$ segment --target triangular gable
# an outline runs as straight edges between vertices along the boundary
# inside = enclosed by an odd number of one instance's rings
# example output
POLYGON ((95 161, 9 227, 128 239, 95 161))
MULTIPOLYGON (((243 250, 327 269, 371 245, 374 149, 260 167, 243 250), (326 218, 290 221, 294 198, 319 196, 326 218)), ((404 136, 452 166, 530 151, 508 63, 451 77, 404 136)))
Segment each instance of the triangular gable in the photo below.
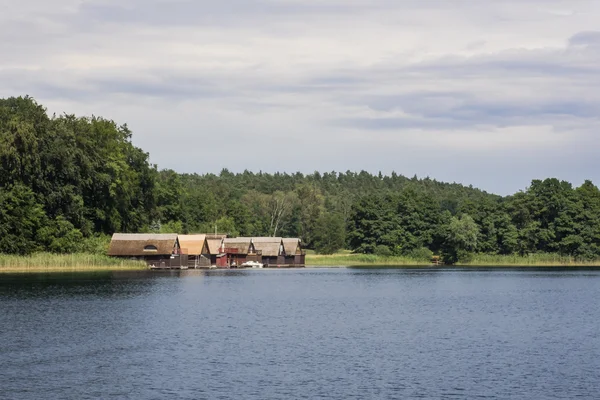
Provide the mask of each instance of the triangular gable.
POLYGON ((184 254, 193 255, 207 254, 206 251, 207 246, 205 234, 195 234, 191 235, 178 235, 179 244, 181 249, 184 254))

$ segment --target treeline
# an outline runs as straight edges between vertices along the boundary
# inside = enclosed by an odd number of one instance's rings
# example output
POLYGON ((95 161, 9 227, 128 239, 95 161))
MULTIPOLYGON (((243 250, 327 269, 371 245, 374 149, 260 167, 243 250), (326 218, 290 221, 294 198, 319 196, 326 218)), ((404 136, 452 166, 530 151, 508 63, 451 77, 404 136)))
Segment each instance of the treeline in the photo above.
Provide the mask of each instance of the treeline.
POLYGON ((439 253, 448 262, 467 261, 473 253, 512 254, 555 253, 585 259, 600 258, 600 190, 588 181, 578 188, 557 179, 535 180, 527 190, 508 197, 496 196, 471 187, 403 176, 393 173, 389 176, 352 171, 300 174, 243 172, 235 174, 225 170, 218 174, 179 174, 170 170, 159 170, 148 162, 148 154, 131 144, 131 133, 127 127, 99 117, 83 118, 67 115, 49 117, 44 109, 29 97, 0 100, 0 252, 19 254, 46 251, 61 253, 79 251, 99 251, 112 232, 218 232, 232 235, 301 237, 305 246, 321 253, 331 253, 343 248, 363 253, 386 255, 405 255, 423 259, 439 253))
POLYGON ((94 236, 100 234, 109 234, 115 231, 136 231, 145 229, 155 209, 156 171, 148 162, 148 154, 130 144, 131 133, 126 125, 120 126, 111 121, 99 117, 83 118, 67 115, 49 117, 45 109, 30 98, 18 98, 0 99, 0 253, 26 254, 44 250, 61 253, 92 250, 95 245, 94 236))

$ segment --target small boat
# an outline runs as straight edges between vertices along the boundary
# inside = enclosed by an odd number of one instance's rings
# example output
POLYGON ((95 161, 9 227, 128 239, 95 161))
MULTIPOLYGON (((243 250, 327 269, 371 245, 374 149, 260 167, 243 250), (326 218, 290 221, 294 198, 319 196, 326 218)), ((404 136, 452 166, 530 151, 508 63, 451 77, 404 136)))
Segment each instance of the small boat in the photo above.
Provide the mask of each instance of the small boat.
POLYGON ((241 267, 250 268, 263 268, 263 264, 257 261, 247 261, 243 263, 242 262, 241 267))

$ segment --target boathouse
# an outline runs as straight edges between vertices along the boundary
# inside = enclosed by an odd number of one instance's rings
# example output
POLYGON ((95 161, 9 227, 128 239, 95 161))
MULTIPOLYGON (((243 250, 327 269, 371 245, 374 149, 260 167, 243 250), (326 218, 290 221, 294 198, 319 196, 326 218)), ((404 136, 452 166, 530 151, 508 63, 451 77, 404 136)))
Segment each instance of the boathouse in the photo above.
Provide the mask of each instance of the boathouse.
POLYGON ((226 238, 223 239, 220 252, 226 256, 217 257, 217 267, 238 267, 246 261, 260 261, 260 254, 257 253, 251 238, 226 238))
POLYGON ((283 242, 281 237, 253 237, 251 239, 257 253, 261 255, 261 261, 265 267, 274 267, 283 266, 285 263, 285 254, 283 242))
POLYGON ((112 237, 108 252, 109 256, 133 259, 144 260, 149 266, 157 268, 176 268, 187 267, 188 263, 188 258, 186 254, 181 254, 181 250, 177 234, 143 234, 121 233, 115 233, 112 237))
POLYGON ((211 264, 211 259, 205 234, 195 234, 191 235, 178 235, 179 244, 181 249, 181 254, 188 254, 188 264, 189 268, 208 268, 211 264))
POLYGON ((285 252, 285 265, 292 267, 305 267, 305 253, 302 249, 301 244, 301 240, 298 238, 284 238, 282 239, 285 252))
MULTIPOLYGON (((222 242, 228 235, 222 234, 206 234, 206 239, 208 255, 210 258, 210 265, 214 266, 218 265, 218 260, 226 256, 225 254, 221 252, 222 242)), ((222 263, 226 265, 226 260, 222 263)))

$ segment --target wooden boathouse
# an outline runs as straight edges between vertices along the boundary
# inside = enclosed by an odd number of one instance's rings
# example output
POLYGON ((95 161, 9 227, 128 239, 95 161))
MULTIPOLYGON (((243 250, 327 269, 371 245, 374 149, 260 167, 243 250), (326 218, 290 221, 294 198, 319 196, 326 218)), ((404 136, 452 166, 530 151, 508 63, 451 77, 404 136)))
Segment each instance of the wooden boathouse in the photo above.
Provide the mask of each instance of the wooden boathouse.
POLYGON ((211 257, 209 251, 205 234, 194 234, 192 235, 178 235, 178 239, 182 254, 187 254, 188 258, 188 268, 209 268, 211 265, 211 257))
POLYGON ((292 267, 305 267, 305 252, 302 250, 301 241, 299 238, 283 238, 282 240, 285 252, 285 266, 292 267))
POLYGON ((177 234, 144 234, 122 233, 115 233, 112 237, 108 252, 109 256, 141 260, 145 261, 151 268, 177 269, 188 268, 188 259, 187 254, 182 254, 177 234))
MULTIPOLYGON (((262 262, 265 268, 282 267, 305 267, 305 254, 301 247, 301 240, 297 238, 267 237, 239 237, 234 240, 242 240, 246 243, 250 242, 254 247, 257 256, 256 260, 262 262)), ((255 258, 247 258, 249 260, 255 258)))
POLYGON ((215 266, 221 268, 236 268, 248 261, 258 261, 268 268, 291 267, 305 267, 305 254, 301 247, 301 240, 297 238, 267 237, 246 237, 228 238, 224 235, 208 234, 192 234, 188 235, 168 234, 141 234, 115 233, 112 238, 108 252, 109 256, 140 260, 144 260, 151 268, 162 269, 210 268, 215 266))
POLYGON ((217 267, 225 268, 230 267, 238 267, 246 261, 260 261, 260 254, 257 253, 251 238, 225 238, 222 242, 220 254, 221 256, 217 258, 217 267))
POLYGON ((251 239, 257 254, 261 256, 259 261, 263 263, 264 267, 282 267, 285 263, 285 254, 283 242, 281 237, 252 237, 243 239, 251 239))
POLYGON ((206 239, 208 254, 210 258, 210 266, 218 266, 218 260, 226 255, 221 252, 222 242, 228 236, 224 234, 206 234, 206 239))

